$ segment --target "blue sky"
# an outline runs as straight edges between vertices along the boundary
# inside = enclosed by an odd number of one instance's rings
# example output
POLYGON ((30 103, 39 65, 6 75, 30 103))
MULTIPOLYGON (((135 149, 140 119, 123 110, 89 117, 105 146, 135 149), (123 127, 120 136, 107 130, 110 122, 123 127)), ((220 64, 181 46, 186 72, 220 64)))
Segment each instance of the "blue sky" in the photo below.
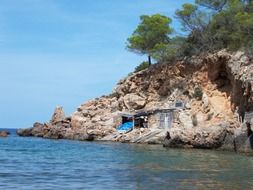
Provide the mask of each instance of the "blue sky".
MULTIPOLYGON (((160 13, 173 18, 174 12, 184 3, 193 1, 181 0, 174 1, 168 0, 74 0, 0 0, 0 120, 2 128, 18 128, 29 127, 36 121, 48 121, 56 105, 62 105, 67 115, 74 111, 78 105, 88 100, 111 92, 117 81, 125 76, 130 72, 142 61, 146 59, 146 57, 133 54, 125 49, 126 41, 138 24, 140 15, 160 13)), ((180 26, 177 22, 173 22, 173 27, 179 30, 180 26)))

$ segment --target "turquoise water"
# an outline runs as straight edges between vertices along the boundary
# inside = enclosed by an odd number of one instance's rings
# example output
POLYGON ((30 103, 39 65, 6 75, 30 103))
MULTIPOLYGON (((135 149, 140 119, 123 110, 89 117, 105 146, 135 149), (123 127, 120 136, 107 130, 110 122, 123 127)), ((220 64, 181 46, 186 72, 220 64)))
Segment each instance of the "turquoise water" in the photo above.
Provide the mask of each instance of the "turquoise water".
POLYGON ((24 138, 13 135, 8 138, 0 138, 0 189, 32 190, 83 189, 131 189, 135 190, 150 189, 180 189, 185 190, 226 189, 230 190, 235 189, 253 189, 253 157, 226 152, 220 152, 204 150, 195 150, 165 149, 160 146, 126 144, 114 143, 79 142, 75 141, 57 140, 49 140, 37 138, 24 138))

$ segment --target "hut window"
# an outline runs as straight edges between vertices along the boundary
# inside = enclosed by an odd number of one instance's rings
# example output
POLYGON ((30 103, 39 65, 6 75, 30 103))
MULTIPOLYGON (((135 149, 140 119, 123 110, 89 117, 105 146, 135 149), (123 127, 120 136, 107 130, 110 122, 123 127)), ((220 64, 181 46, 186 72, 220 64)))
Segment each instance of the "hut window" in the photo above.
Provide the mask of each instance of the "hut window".
POLYGON ((182 101, 178 101, 175 103, 175 107, 178 108, 183 108, 184 106, 184 105, 182 101))

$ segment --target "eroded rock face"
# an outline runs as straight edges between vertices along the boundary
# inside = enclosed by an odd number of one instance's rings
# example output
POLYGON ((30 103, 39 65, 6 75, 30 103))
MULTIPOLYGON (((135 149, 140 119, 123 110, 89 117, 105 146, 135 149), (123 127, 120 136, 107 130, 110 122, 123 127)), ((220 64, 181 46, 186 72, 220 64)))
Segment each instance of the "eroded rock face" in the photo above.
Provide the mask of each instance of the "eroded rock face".
POLYGON ((146 102, 145 98, 142 97, 136 94, 133 93, 125 95, 123 99, 124 99, 124 102, 127 108, 127 109, 132 110, 138 110, 144 108, 144 107, 146 103, 146 102))

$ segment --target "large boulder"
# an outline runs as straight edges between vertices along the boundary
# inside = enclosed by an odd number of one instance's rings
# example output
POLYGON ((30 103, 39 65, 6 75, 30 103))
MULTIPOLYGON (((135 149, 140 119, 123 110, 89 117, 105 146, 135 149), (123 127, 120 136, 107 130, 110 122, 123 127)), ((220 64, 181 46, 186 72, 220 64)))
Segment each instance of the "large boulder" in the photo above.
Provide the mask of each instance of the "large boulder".
POLYGON ((245 124, 242 125, 242 126, 235 131, 234 140, 234 142, 235 150, 239 152, 252 152, 253 150, 253 134, 249 125, 245 124))
POLYGON ((72 115, 71 120, 71 127, 75 129, 76 128, 80 128, 84 127, 87 122, 91 120, 89 118, 82 115, 82 113, 78 112, 76 112, 72 115))
POLYGON ((123 99, 124 101, 124 103, 129 110, 133 110, 132 109, 136 110, 144 108, 146 104, 146 99, 134 93, 129 94, 125 95, 123 99))
POLYGON ((23 129, 19 129, 17 130, 17 134, 20 136, 26 136, 24 137, 28 136, 32 136, 32 128, 27 128, 23 129))
POLYGON ((227 133, 224 139, 224 141, 221 147, 219 147, 219 150, 230 151, 237 151, 235 150, 234 139, 234 135, 230 133, 227 133))
POLYGON ((195 148, 201 148, 210 149, 219 148, 223 143, 227 133, 226 129, 228 125, 226 123, 222 123, 217 125, 208 127, 204 127, 184 128, 172 128, 168 133, 164 143, 164 146, 169 147, 176 147, 195 148))
POLYGON ((43 137, 45 134, 46 133, 44 124, 42 124, 37 122, 35 123, 34 123, 31 133, 32 136, 39 137, 43 137))
POLYGON ((24 129, 19 129, 17 130, 17 134, 20 136, 28 136, 43 137, 47 134, 48 130, 48 124, 42 124, 37 122, 33 124, 33 127, 24 129))
POLYGON ((179 111, 178 117, 179 121, 184 127, 185 128, 193 128, 193 123, 191 114, 189 110, 185 110, 183 111, 179 111))
POLYGON ((65 135, 65 131, 66 132, 63 128, 55 126, 51 128, 50 128, 48 132, 44 134, 43 138, 56 139, 63 139, 65 135))

